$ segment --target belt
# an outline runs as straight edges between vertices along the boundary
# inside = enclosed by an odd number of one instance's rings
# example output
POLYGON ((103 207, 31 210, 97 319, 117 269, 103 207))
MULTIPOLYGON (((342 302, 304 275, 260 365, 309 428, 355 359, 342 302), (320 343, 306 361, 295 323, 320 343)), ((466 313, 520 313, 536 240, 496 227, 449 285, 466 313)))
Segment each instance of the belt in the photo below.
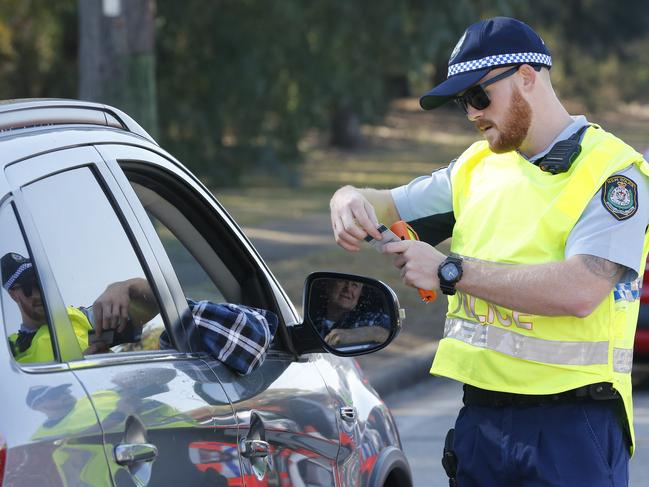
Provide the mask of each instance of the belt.
POLYGON ((620 396, 610 383, 603 382, 585 386, 575 389, 554 394, 542 395, 537 395, 519 394, 487 390, 478 388, 467 384, 464 385, 463 403, 467 406, 498 407, 515 406, 533 406, 545 404, 553 404, 577 402, 611 400, 618 399, 620 396))

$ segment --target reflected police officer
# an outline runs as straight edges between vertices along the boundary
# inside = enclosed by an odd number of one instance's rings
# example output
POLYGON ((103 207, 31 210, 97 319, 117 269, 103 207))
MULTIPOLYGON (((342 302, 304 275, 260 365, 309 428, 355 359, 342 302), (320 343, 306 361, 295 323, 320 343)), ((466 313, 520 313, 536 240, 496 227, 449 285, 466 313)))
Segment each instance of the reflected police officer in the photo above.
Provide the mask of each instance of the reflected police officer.
MULTIPOLYGON (((13 355, 20 362, 46 362, 54 359, 46 313, 35 271, 31 260, 14 251, 4 255, 0 260, 3 287, 19 308, 22 321, 19 331, 8 336, 13 355)), ((110 284, 90 307, 66 307, 67 314, 80 347, 87 354, 107 350, 107 343, 89 344, 88 334, 94 327, 100 336, 102 330, 115 329, 119 332, 132 325, 140 327, 157 313, 157 307, 146 280, 136 278, 110 284)))

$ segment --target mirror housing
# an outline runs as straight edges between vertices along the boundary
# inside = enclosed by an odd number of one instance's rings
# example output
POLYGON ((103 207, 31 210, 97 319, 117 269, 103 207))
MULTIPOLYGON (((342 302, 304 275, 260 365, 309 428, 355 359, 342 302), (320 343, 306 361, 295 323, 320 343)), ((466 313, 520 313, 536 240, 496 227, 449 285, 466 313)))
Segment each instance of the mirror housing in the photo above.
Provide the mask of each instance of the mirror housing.
POLYGON ((375 352, 387 346, 398 335, 402 325, 402 317, 397 296, 389 286, 375 279, 351 274, 332 272, 315 272, 306 277, 303 302, 304 322, 288 328, 296 354, 328 352, 340 356, 355 356, 375 352))

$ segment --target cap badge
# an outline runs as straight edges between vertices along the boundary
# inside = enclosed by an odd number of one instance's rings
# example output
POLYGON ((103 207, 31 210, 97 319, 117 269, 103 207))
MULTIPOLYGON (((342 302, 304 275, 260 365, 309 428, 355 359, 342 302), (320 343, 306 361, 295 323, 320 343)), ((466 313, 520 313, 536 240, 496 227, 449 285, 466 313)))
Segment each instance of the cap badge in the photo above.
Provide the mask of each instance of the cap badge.
POLYGON ((449 61, 449 65, 454 60, 459 53, 466 37, 466 30, 455 46, 452 52, 449 61))

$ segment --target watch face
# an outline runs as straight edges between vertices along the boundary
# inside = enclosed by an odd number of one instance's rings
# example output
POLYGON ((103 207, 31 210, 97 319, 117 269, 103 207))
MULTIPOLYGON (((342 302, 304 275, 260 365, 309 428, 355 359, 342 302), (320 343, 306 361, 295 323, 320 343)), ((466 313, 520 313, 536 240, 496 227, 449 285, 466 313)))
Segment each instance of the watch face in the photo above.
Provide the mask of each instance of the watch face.
POLYGON ((459 276, 459 270, 455 264, 451 262, 444 264, 444 266, 440 269, 440 273, 444 280, 451 282, 455 281, 459 276))

